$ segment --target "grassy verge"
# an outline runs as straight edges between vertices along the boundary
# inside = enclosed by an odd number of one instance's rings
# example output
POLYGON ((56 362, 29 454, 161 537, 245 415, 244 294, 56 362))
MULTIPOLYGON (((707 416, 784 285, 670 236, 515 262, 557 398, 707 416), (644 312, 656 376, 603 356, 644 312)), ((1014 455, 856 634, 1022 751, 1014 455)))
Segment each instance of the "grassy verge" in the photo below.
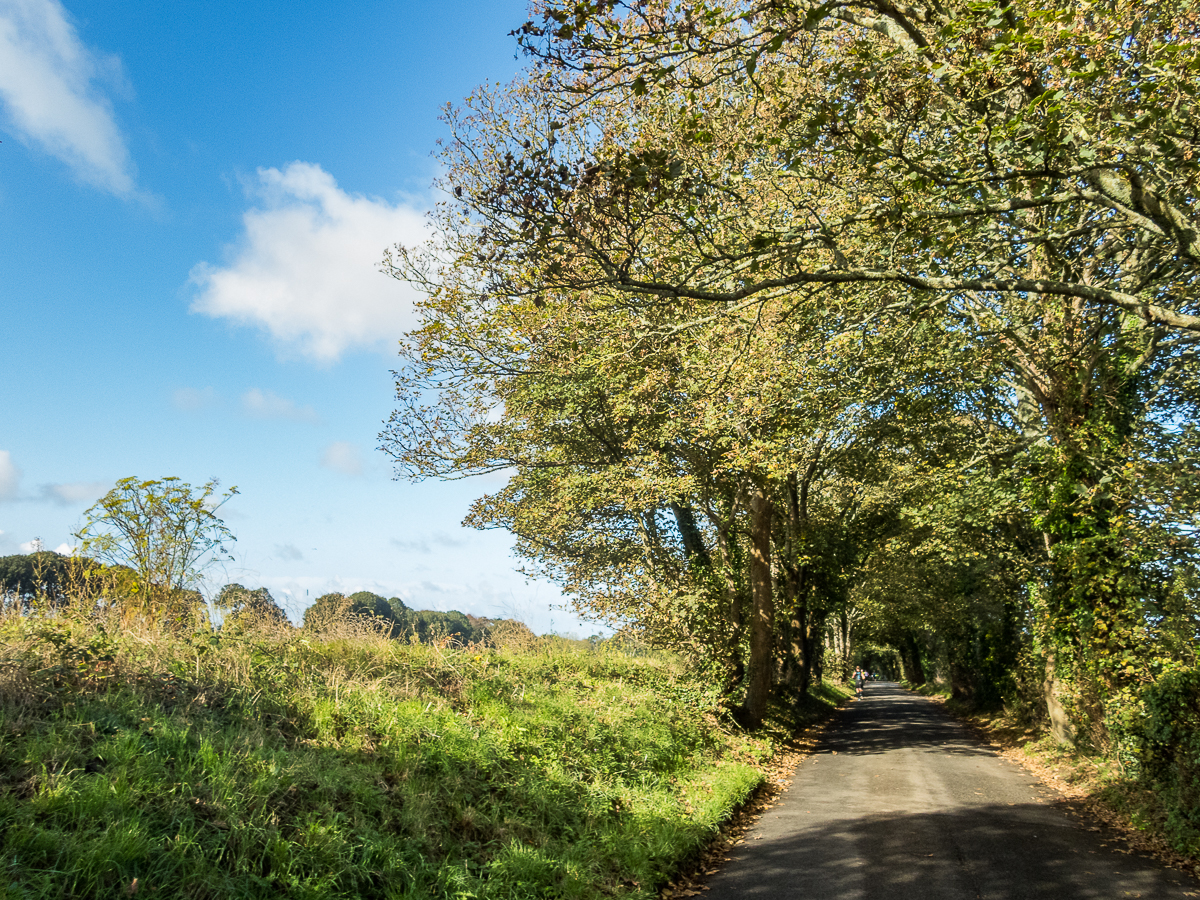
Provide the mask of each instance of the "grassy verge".
POLYGON ((1059 792, 1072 810, 1096 820, 1116 832, 1133 848, 1153 855, 1171 865, 1200 877, 1200 857, 1173 845, 1168 835, 1167 812, 1159 796, 1112 758, 1061 745, 1048 733, 1016 718, 1005 710, 980 710, 951 699, 948 691, 932 685, 906 687, 943 702, 949 712, 999 749, 1004 756, 1028 769, 1059 792))
POLYGON ((122 896, 261 898, 483 898, 649 896, 712 840, 722 822, 764 782, 762 767, 775 751, 780 735, 745 736, 723 724, 715 691, 691 678, 671 658, 592 650, 551 638, 520 649, 444 648, 390 642, 367 633, 317 641, 294 631, 180 637, 61 619, 13 619, 0 628, 0 898, 122 896))

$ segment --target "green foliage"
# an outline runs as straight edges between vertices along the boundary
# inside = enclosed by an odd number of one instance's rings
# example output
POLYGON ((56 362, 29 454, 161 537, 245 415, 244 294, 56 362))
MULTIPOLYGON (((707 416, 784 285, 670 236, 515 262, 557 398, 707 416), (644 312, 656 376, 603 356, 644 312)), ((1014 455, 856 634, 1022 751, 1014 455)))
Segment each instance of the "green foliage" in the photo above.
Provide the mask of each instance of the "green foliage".
POLYGON ((665 658, 648 659, 549 639, 524 652, 411 644, 374 637, 320 641, 299 631, 186 638, 66 620, 5 621, 0 679, 0 855, 7 868, 2 897, 116 896, 132 891, 201 898, 484 898, 650 896, 762 780, 754 767, 736 759, 767 757, 770 743, 737 736, 719 725, 718 693, 665 658))
POLYGON ((220 591, 214 601, 214 605, 223 613, 222 630, 243 630, 259 627, 284 627, 289 625, 287 615, 274 599, 266 588, 248 589, 239 584, 226 584, 220 591))
POLYGON ((387 620, 394 620, 399 612, 395 607, 398 602, 403 609, 403 604, 396 597, 389 601, 381 596, 368 591, 360 591, 348 596, 350 603, 348 609, 349 614, 370 616, 387 620))
POLYGON ((1190 855, 1200 854, 1200 668, 1183 668, 1169 672, 1140 692, 1140 708, 1126 712, 1125 737, 1132 741, 1140 766, 1142 779, 1155 790, 1167 812, 1166 832, 1175 848, 1190 855))
POLYGON ((530 572, 557 580, 584 612, 627 627, 717 673, 753 723, 775 674, 803 694, 825 659, 844 672, 862 641, 894 648, 907 678, 947 684, 958 701, 1018 704, 1054 717, 1056 732, 1118 754, 1110 733, 1144 686, 1196 658, 1200 491, 1200 371, 1194 349, 1200 326, 1200 224, 1194 186, 1200 175, 1200 52, 1194 10, 1178 2, 1047 7, 1027 0, 997 5, 765 3, 645 4, 548 0, 519 35, 538 65, 503 88, 481 89, 448 116, 445 201, 435 210, 439 240, 426 252, 398 247, 384 265, 423 291, 420 325, 403 344, 397 409, 381 439, 405 477, 453 477, 511 469, 505 487, 474 505, 469 523, 510 529, 530 572))
POLYGON ((484 640, 487 634, 486 629, 476 629, 465 614, 453 610, 449 611, 417 610, 406 609, 397 616, 397 620, 401 635, 409 635, 422 642, 431 642, 447 640, 461 644, 484 640))
POLYGON ((318 598, 304 613, 304 628, 317 633, 326 632, 346 626, 361 626, 375 629, 385 636, 424 643, 449 642, 461 645, 485 641, 491 632, 501 622, 470 617, 460 611, 411 610, 398 598, 387 599, 368 591, 360 591, 348 596, 338 593, 329 593, 318 598))
POLYGON ((393 270, 429 291, 424 328, 413 336, 409 390, 439 399, 439 411, 403 409, 392 433, 402 462, 421 475, 517 467, 506 491, 479 504, 474 521, 513 529, 520 549, 596 612, 636 623, 655 639, 721 659, 738 682, 746 577, 726 560, 722 579, 697 577, 697 559, 716 556, 713 532, 745 536, 747 523, 722 511, 763 480, 793 521, 772 534, 776 642, 786 657, 821 657, 803 642, 825 629, 843 666, 855 636, 904 647, 913 678, 921 678, 918 648, 958 697, 990 701, 1033 682, 1013 674, 1032 654, 1055 661, 1077 723, 1102 748, 1111 716, 1136 688, 1193 654, 1196 626, 1174 586, 1197 572, 1197 299, 1198 55, 1194 12, 1188 4, 1006 5, 784 4, 667 4, 649 15, 640 3, 581 4, 551 0, 519 34, 539 68, 500 91, 479 93, 449 116, 455 139, 445 155, 456 198, 443 206, 436 262, 400 252, 393 270), (703 511, 704 555, 668 531, 670 505, 703 511), (780 488, 792 482, 821 491, 810 513, 780 488), (853 452, 810 454, 814 434, 853 452), (899 502, 880 502, 884 483, 899 502))
POLYGON ((389 635, 397 633, 398 621, 392 605, 385 599, 370 592, 363 591, 349 596, 334 591, 318 597, 304 613, 304 628, 318 633, 349 624, 361 624, 374 627, 389 635))
POLYGON ((14 603, 25 608, 35 600, 44 599, 53 604, 64 599, 70 586, 70 562, 68 558, 51 551, 42 551, 33 553, 0 557, 0 604, 14 603))
POLYGON ((145 481, 130 477, 119 480, 116 486, 84 513, 84 524, 75 537, 81 541, 80 554, 106 564, 129 567, 137 576, 136 596, 124 598, 128 612, 158 620, 165 616, 181 624, 200 609, 198 605, 184 610, 180 591, 194 590, 205 567, 220 558, 228 558, 228 545, 236 539, 214 511, 238 492, 236 487, 219 496, 215 479, 197 488, 174 477, 145 481))

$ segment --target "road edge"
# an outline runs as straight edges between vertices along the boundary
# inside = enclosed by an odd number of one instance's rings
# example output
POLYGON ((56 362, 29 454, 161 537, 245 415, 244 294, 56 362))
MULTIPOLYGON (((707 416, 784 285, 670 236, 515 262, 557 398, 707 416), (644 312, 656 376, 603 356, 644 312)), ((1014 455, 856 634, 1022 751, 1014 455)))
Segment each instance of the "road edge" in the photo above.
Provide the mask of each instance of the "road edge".
POLYGON ((1120 852, 1147 856, 1200 882, 1200 860, 1183 855, 1170 846, 1164 836, 1137 828, 1128 814, 1114 808, 1099 797, 1067 779, 1065 769, 1027 749, 1028 744, 993 726, 990 718, 983 714, 968 712, 952 703, 943 695, 917 691, 906 685, 899 685, 911 693, 934 702, 978 739, 1002 757, 1022 767, 1058 794, 1057 806, 1092 831, 1106 832, 1106 837, 1126 845, 1120 852))
POLYGON ((823 734, 841 711, 858 699, 850 696, 835 706, 831 706, 812 722, 802 725, 770 759, 758 766, 764 777, 763 783, 731 814, 693 859, 680 868, 674 878, 658 889, 657 896, 663 900, 673 900, 697 896, 708 889, 705 882, 731 860, 729 854, 746 840, 744 836, 789 788, 796 769, 802 760, 810 756, 823 734))

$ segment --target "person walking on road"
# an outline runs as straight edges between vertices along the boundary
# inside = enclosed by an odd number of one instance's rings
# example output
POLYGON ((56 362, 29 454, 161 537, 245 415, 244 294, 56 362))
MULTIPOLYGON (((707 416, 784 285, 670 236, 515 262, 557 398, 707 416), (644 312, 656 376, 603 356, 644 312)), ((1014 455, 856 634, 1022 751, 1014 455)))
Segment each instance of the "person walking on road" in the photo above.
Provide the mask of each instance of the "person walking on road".
POLYGON ((865 677, 865 674, 861 667, 856 667, 853 677, 855 682, 856 690, 856 696, 860 698, 863 694, 863 689, 865 677))

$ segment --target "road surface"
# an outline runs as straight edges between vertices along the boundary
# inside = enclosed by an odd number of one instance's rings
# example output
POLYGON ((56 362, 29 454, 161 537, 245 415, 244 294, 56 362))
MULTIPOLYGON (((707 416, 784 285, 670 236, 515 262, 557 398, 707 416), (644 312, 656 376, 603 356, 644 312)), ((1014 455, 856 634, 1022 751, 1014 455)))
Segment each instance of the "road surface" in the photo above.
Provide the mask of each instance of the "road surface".
POLYGON ((772 900, 785 897, 812 900, 981 900, 1200 897, 1200 883, 1139 854, 1123 853, 1124 845, 1088 828, 1055 806, 1056 794, 1023 769, 978 742, 935 703, 890 684, 868 684, 864 698, 843 710, 810 756, 797 767, 791 786, 732 851, 733 860, 708 881, 707 900, 772 900))

